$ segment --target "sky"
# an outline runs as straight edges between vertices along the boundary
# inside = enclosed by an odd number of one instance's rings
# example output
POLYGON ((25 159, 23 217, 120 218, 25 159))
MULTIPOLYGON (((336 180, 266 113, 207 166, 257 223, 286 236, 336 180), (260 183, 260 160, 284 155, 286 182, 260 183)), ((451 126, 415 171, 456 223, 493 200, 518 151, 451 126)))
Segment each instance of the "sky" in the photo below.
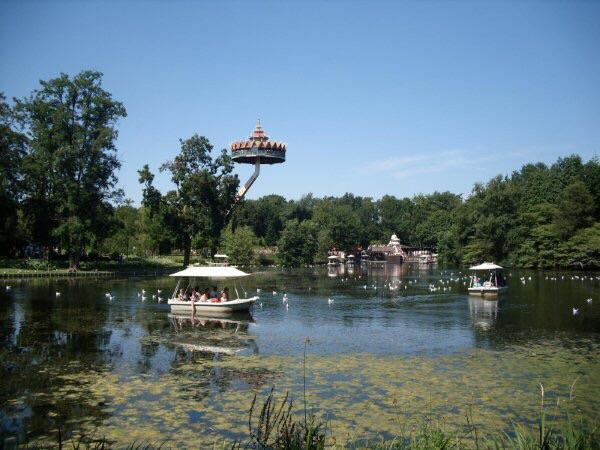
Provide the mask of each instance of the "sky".
MULTIPOLYGON (((248 137, 258 118, 271 138, 288 144, 286 163, 264 167, 247 197, 254 198, 273 193, 296 199, 310 192, 318 196, 352 193, 375 198, 388 194, 400 197, 445 190, 468 195, 475 182, 483 182, 498 174, 508 174, 529 162, 550 162, 576 152, 586 160, 600 153, 600 1, 493 2, 273 1, 250 2, 192 1, 0 1, 0 88, 9 98, 26 96, 39 86, 39 81, 92 68, 104 72, 103 87, 126 106, 128 116, 119 122, 119 185, 134 202, 142 200, 136 172, 147 162, 153 171, 178 153, 178 140, 197 133, 208 137, 216 149, 227 148, 232 141, 248 137)), ((235 165, 242 182, 250 176, 252 166, 235 165)), ((167 174, 159 174, 155 184, 161 189, 171 188, 167 174)))

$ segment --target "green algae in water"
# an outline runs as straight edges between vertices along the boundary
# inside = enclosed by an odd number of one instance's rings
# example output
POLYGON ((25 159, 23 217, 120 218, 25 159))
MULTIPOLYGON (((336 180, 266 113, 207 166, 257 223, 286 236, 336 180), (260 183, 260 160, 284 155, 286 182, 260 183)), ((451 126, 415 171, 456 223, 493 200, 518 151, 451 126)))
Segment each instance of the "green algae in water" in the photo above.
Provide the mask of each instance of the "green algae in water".
MULTIPOLYGON (((547 404, 567 403, 569 410, 588 418, 599 417, 600 364, 588 354, 574 353, 548 342, 543 345, 521 347, 516 345, 508 351, 475 350, 441 357, 377 357, 367 354, 328 356, 308 355, 308 406, 328 422, 330 434, 340 442, 361 437, 394 436, 404 424, 417 424, 425 417, 441 419, 447 428, 460 432, 465 428, 465 413, 469 408, 478 429, 499 431, 510 427, 511 421, 534 424, 539 416, 540 401, 539 384, 544 383, 547 404), (577 379, 574 399, 568 402, 573 381, 577 379)), ((254 392, 264 395, 273 383, 281 394, 289 389, 299 408, 302 394, 302 358, 273 356, 261 357, 248 356, 225 358, 196 364, 192 361, 158 377, 139 376, 121 377, 109 371, 82 371, 63 375, 55 374, 64 385, 43 400, 53 404, 48 416, 64 414, 68 404, 83 402, 87 405, 96 405, 102 416, 100 431, 107 439, 124 445, 136 440, 155 442, 167 441, 170 445, 183 446, 191 442, 211 444, 224 438, 241 439, 245 436, 248 414, 254 392), (235 389, 219 389, 209 375, 217 369, 230 383, 237 383, 235 389), (249 383, 255 374, 260 374, 258 383, 249 383), (207 383, 199 382, 205 376, 207 383)), ((80 433, 93 433, 99 422, 82 419, 69 424, 80 433)), ((47 435, 47 440, 51 443, 55 436, 47 435)), ((39 400, 31 398, 29 404, 39 400)))

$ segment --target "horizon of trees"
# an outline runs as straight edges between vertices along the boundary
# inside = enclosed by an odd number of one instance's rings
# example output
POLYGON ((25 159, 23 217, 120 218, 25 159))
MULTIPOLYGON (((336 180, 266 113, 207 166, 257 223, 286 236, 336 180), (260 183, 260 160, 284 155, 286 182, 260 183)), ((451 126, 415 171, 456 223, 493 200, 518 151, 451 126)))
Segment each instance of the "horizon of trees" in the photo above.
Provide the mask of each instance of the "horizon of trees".
POLYGON ((116 170, 120 167, 116 146, 117 122, 126 116, 125 107, 102 88, 102 73, 85 70, 73 77, 64 74, 44 82, 26 98, 14 100, 11 106, 0 92, 0 256, 21 256, 28 243, 43 247, 47 258, 67 258, 74 267, 82 256, 121 255, 143 256, 182 253, 186 264, 194 252, 209 256, 222 248, 235 263, 249 265, 259 260, 258 248, 271 247, 278 263, 288 267, 309 265, 322 260, 332 247, 353 251, 373 243, 386 242, 395 233, 404 245, 436 250, 443 260, 459 265, 488 260, 515 266, 544 268, 555 267, 600 268, 600 161, 597 156, 586 162, 577 155, 560 158, 549 166, 543 163, 529 163, 507 176, 498 175, 485 183, 476 183, 467 198, 446 191, 400 198, 388 194, 377 200, 348 193, 340 197, 315 197, 310 193, 295 201, 275 194, 235 204, 239 179, 233 172, 233 162, 225 149, 213 156, 213 147, 206 137, 196 135, 181 141, 178 154, 159 168, 170 173, 175 188, 163 194, 153 186, 154 175, 146 164, 139 172, 145 195, 139 208, 117 188, 116 170))

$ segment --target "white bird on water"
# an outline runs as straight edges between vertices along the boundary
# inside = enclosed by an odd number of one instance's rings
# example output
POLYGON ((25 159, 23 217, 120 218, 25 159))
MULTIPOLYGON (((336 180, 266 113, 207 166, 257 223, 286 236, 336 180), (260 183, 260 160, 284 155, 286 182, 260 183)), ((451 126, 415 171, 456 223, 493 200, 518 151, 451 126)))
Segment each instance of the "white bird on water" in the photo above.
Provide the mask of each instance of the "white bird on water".
POLYGON ((162 292, 161 288, 160 290, 159 288, 157 291, 157 294, 161 294, 162 292))
POLYGON ((585 300, 588 302, 586 303, 591 304, 592 302, 592 298, 589 298, 585 300))
POLYGON ((256 291, 257 293, 261 293, 261 289, 259 288, 257 288, 256 291))
POLYGON ((261 303, 263 302, 259 303, 260 308, 262 309, 263 307, 263 303, 261 303))
POLYGON ((11 290, 12 286, 8 285, 6 286, 6 290, 11 290))
POLYGON ((274 296, 276 296, 277 295, 277 291, 273 291, 272 294, 274 296))
POLYGON ((58 297, 62 294, 58 291, 57 290, 55 294, 56 296, 57 297, 58 297))
POLYGON ((573 308, 572 311, 574 316, 575 316, 579 314, 579 309, 575 308, 573 308))
POLYGON ((108 298, 112 297, 111 296, 111 293, 107 292, 106 294, 105 292, 105 297, 108 298))
POLYGON ((328 298, 328 304, 330 305, 334 304, 334 300, 332 298, 328 298))

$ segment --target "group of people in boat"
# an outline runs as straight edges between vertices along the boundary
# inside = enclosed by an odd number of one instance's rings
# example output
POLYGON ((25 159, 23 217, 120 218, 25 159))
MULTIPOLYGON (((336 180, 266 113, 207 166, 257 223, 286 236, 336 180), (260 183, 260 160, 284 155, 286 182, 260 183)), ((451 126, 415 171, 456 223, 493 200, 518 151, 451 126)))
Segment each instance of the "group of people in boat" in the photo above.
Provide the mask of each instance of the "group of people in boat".
POLYGON ((214 286, 210 289, 207 288, 201 291, 198 286, 191 288, 189 292, 182 288, 179 292, 178 299, 182 301, 203 302, 208 302, 215 303, 226 302, 230 300, 229 290, 226 286, 222 291, 218 291, 216 286, 214 286))
POLYGON ((502 274, 498 273, 495 280, 493 275, 490 275, 489 281, 485 282, 480 278, 476 276, 473 277, 473 287, 492 286, 501 287, 506 286, 506 280, 502 274))

